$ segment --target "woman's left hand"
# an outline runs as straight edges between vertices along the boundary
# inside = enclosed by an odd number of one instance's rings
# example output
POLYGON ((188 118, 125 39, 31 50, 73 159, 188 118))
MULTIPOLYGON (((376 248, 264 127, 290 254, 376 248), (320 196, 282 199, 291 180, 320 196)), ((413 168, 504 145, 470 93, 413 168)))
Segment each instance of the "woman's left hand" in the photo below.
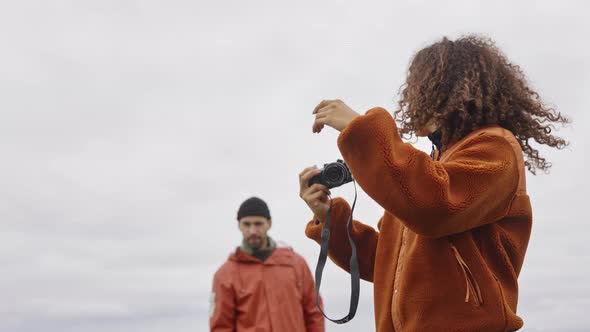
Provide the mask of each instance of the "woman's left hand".
POLYGON ((340 100, 324 100, 314 108, 313 114, 316 114, 312 129, 314 133, 318 133, 327 125, 339 131, 341 131, 348 126, 351 121, 360 115, 353 110, 340 100))

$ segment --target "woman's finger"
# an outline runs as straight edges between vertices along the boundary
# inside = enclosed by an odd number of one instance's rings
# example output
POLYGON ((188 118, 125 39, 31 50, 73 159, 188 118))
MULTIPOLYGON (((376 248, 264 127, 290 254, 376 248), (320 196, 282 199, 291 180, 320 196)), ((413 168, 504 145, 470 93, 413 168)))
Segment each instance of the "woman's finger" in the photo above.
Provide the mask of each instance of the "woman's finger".
POLYGON ((323 112, 320 112, 316 113, 315 118, 318 119, 324 118, 328 117, 331 113, 331 110, 327 110, 323 112))
POLYGON ((313 165, 315 166, 310 166, 303 169, 299 174, 299 175, 300 180, 302 176, 310 170, 313 169, 317 168, 317 166, 313 165))
POLYGON ((324 127, 324 125, 313 125, 312 128, 312 132, 315 133, 320 133, 324 127))
POLYGON ((313 185, 309 187, 309 188, 315 192, 316 191, 322 191, 326 193, 326 194, 330 194, 330 192, 328 188, 324 185, 319 183, 314 183, 313 185))
POLYGON ((305 192, 308 194, 311 194, 321 191, 329 195, 330 193, 329 189, 325 186, 322 184, 316 183, 311 186, 308 187, 305 192))
POLYGON ((314 133, 320 132, 324 125, 328 124, 329 126, 329 122, 330 118, 326 117, 318 119, 315 119, 312 128, 314 133))
POLYGON ((327 196, 325 192, 323 191, 319 191, 314 193, 308 194, 305 198, 306 202, 312 207, 316 207, 320 206, 320 204, 327 202, 327 196))
POLYGON ((312 113, 312 114, 316 114, 319 110, 333 103, 335 101, 331 100, 324 100, 318 104, 314 109, 312 113))
POLYGON ((321 131, 324 127, 324 125, 322 124, 315 124, 315 122, 312 126, 312 131, 313 133, 317 133, 321 132, 321 131))
POLYGON ((314 176, 321 173, 321 169, 320 171, 315 165, 313 168, 307 170, 304 174, 300 176, 300 191, 302 195, 309 188, 308 184, 310 179, 314 176))

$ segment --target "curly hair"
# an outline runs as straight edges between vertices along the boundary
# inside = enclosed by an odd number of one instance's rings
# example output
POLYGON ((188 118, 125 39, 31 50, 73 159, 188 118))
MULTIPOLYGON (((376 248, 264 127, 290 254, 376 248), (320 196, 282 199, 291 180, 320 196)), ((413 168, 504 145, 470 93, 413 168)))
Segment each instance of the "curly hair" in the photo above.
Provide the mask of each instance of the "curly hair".
POLYGON ((399 109, 394 112, 394 117, 400 124, 400 132, 404 138, 412 137, 416 131, 426 127, 431 123, 437 125, 442 135, 442 150, 478 128, 493 125, 498 125, 512 132, 518 141, 526 157, 525 165, 533 175, 537 169, 548 171, 552 164, 539 155, 539 151, 530 146, 531 137, 538 143, 561 149, 569 144, 563 139, 551 134, 556 122, 564 124, 570 122, 567 118, 542 102, 538 94, 529 85, 520 67, 509 62, 505 56, 489 38, 473 35, 469 35, 453 41, 446 38, 419 51, 413 58, 408 69, 406 81, 400 88, 399 109))

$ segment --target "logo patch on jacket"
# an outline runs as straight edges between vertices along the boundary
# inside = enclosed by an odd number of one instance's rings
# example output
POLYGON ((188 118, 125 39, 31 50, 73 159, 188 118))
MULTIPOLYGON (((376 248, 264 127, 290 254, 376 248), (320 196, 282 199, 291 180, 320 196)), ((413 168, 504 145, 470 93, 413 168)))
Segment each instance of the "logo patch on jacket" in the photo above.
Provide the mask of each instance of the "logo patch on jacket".
POLYGON ((212 318, 214 314, 215 310, 215 299, 216 295, 215 292, 213 292, 210 294, 209 303, 209 317, 212 318))

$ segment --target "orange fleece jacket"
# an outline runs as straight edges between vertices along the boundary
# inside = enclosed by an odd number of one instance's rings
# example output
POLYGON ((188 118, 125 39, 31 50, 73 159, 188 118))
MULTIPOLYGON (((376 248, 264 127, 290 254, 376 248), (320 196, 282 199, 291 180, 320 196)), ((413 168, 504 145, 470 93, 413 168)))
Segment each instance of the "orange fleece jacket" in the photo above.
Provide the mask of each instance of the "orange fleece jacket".
MULTIPOLYGON (((476 130, 446 150, 438 161, 432 160, 429 155, 402 141, 393 117, 383 108, 374 108, 351 122, 338 138, 338 146, 356 181, 367 194, 386 210, 377 229, 354 220, 352 236, 357 246, 361 278, 374 283, 375 325, 378 332, 398 331, 514 331, 522 327, 524 321, 516 315, 518 294, 517 279, 522 266, 531 231, 532 215, 529 198, 526 192, 524 162, 520 146, 511 132, 496 126, 476 130)), ((351 250, 346 237, 346 222, 351 209, 345 200, 336 197, 333 202, 329 256, 336 264, 347 271, 351 250)), ((316 217, 307 224, 306 235, 319 243, 323 221, 316 217)))

